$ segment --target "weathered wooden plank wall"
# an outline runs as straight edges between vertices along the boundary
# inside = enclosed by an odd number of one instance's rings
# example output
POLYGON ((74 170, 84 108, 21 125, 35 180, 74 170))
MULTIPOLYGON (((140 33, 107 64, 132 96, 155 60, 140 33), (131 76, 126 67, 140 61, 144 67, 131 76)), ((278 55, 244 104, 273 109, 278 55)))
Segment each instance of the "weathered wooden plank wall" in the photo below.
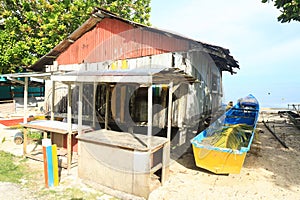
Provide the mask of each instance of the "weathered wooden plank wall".
MULTIPOLYGON (((192 84, 183 81, 180 85, 175 86, 176 89, 173 94, 172 123, 173 127, 193 126, 198 121, 217 109, 221 106, 222 94, 221 72, 206 54, 198 51, 169 53, 132 59, 125 59, 127 69, 144 68, 150 68, 161 67, 170 68, 175 67, 181 69, 186 73, 194 76, 199 82, 192 84)), ((129 111, 132 117, 136 122, 147 122, 147 95, 146 88, 140 88, 133 99, 128 94, 130 87, 122 85, 122 87, 111 88, 110 114, 114 120, 123 123, 127 122, 129 111), (130 106, 130 97, 134 102, 134 106, 130 106)), ((157 85, 159 95, 154 91, 154 110, 153 125, 162 128, 166 127, 167 123, 166 115, 167 111, 167 89, 163 90, 163 85, 157 85)), ((84 86, 84 95, 83 114, 92 116, 93 110, 93 83, 84 86)), ((103 68, 105 65, 108 70, 112 68, 113 63, 115 63, 115 69, 122 69, 122 62, 120 61, 114 61, 81 65, 77 66, 73 65, 76 69, 87 70, 103 68)), ((61 86, 57 86, 57 90, 55 103, 57 111, 62 112, 66 112, 66 97, 66 85, 64 90, 61 86), (60 98, 62 100, 59 104, 60 98)), ((96 99, 98 99, 96 110, 98 111, 105 105, 99 105, 105 103, 104 91, 98 91, 96 99)), ((75 115, 77 111, 77 100, 78 96, 77 89, 74 87, 72 106, 75 115)), ((101 117, 104 117, 103 112, 101 117)), ((71 66, 66 67, 70 69, 71 66)))

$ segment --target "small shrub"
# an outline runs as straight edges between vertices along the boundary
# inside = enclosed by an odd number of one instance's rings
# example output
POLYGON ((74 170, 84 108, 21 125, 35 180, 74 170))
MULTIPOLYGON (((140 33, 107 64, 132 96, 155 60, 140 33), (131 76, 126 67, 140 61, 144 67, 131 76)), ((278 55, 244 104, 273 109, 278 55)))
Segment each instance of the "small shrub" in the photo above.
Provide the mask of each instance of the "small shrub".
POLYGON ((36 131, 30 131, 32 132, 28 132, 27 136, 29 139, 36 140, 37 141, 42 139, 43 137, 41 133, 42 132, 36 131))

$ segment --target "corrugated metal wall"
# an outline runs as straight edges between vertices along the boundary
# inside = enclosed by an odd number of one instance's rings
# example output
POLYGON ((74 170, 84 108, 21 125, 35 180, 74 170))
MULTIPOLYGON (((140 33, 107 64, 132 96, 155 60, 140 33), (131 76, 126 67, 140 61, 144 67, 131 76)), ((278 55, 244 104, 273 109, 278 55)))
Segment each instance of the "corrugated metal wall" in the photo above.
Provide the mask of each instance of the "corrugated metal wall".
POLYGON ((72 44, 65 52, 60 55, 57 59, 59 65, 86 63, 92 63, 104 61, 131 58, 135 58, 150 55, 154 55, 167 52, 184 51, 188 50, 189 44, 187 40, 178 39, 170 36, 157 33, 141 29, 143 28, 135 28, 131 25, 121 21, 114 19, 105 18, 92 30, 83 35, 83 36, 72 44))

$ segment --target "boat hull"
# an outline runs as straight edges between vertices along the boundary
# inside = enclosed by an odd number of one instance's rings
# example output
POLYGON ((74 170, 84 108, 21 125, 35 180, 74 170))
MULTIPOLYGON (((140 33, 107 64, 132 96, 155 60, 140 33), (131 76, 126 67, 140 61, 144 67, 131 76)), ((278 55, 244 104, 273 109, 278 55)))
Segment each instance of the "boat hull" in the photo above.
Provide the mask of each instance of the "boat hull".
POLYGON ((246 155, 247 151, 241 154, 237 154, 230 152, 224 152, 216 150, 212 150, 205 148, 199 148, 194 145, 193 144, 194 159, 195 157, 196 166, 210 171, 216 174, 239 174, 243 165, 246 155))
POLYGON ((198 134, 196 137, 191 140, 196 166, 207 170, 212 172, 216 174, 238 174, 241 170, 247 153, 250 149, 254 137, 257 120, 259 112, 259 107, 258 103, 253 103, 255 99, 251 94, 245 98, 251 99, 252 104, 241 104, 239 103, 229 110, 222 116, 217 120, 207 129, 198 134), (219 130, 225 127, 243 124, 245 124, 252 128, 247 140, 247 146, 244 146, 239 149, 222 148, 209 145, 205 144, 203 141, 208 135, 213 134, 212 127, 216 125, 217 123, 221 124, 219 130))

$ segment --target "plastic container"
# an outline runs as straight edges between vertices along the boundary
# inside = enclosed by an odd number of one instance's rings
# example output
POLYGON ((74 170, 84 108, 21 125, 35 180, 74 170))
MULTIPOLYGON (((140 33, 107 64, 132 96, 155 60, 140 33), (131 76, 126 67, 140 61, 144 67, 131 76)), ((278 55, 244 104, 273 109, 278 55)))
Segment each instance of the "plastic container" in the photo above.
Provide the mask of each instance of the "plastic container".
POLYGON ((19 145, 23 143, 24 139, 23 137, 23 133, 19 132, 14 135, 14 140, 15 144, 19 145))

